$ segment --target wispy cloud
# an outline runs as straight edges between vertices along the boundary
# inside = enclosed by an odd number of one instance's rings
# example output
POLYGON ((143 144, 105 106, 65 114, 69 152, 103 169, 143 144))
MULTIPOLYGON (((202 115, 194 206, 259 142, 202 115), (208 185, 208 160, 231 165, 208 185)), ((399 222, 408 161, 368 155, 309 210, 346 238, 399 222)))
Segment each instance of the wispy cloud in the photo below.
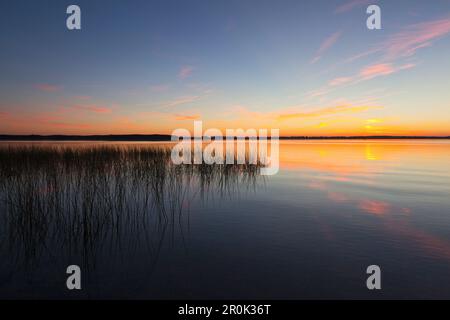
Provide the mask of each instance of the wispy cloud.
POLYGON ((419 49, 431 46, 433 41, 443 37, 450 33, 450 18, 449 18, 425 22, 411 25, 406 27, 402 31, 391 36, 382 46, 381 50, 385 52, 385 59, 395 59, 401 57, 408 57, 414 55, 419 49))
POLYGON ((193 115, 188 115, 178 114, 174 114, 175 120, 180 120, 196 120, 200 119, 201 116, 197 114, 193 115))
POLYGON ((60 86, 44 83, 38 83, 40 84, 35 84, 34 87, 35 88, 41 91, 48 92, 55 92, 60 90, 61 88, 60 86))
POLYGON ((93 104, 88 104, 90 105, 74 105, 70 107, 70 108, 79 110, 92 112, 97 113, 111 113, 112 111, 112 109, 107 107, 93 104))
POLYGON ((387 63, 383 63, 381 64, 377 64, 368 66, 364 68, 360 71, 360 76, 364 79, 370 79, 379 76, 387 75, 391 74, 395 72, 395 68, 391 64, 387 63))
POLYGON ((396 73, 400 71, 409 69, 414 68, 417 64, 409 63, 399 65, 395 65, 392 63, 377 63, 379 64, 374 64, 364 67, 356 74, 344 77, 339 77, 331 80, 326 87, 321 89, 317 90, 316 96, 324 95, 335 89, 340 86, 353 85, 365 81, 378 77, 383 76, 387 76, 396 73))
POLYGON ((338 77, 328 82, 328 85, 318 90, 318 95, 324 95, 342 85, 351 85, 355 84, 378 77, 391 75, 400 71, 410 69, 417 65, 414 63, 408 62, 413 55, 420 49, 431 46, 433 42, 450 34, 450 18, 445 18, 414 24, 407 26, 400 31, 390 36, 384 41, 378 44, 374 47, 364 52, 355 55, 346 60, 344 63, 350 63, 362 58, 376 54, 380 57, 377 63, 369 65, 361 69, 358 74, 338 77))
POLYGON ((161 105, 163 107, 174 107, 180 105, 191 103, 199 100, 200 98, 201 100, 201 96, 195 95, 197 96, 189 96, 179 97, 172 100, 166 102, 161 105))
POLYGON ((367 5, 372 4, 377 1, 371 0, 352 0, 342 4, 335 9, 335 13, 338 14, 344 13, 353 10, 354 8, 361 7, 367 5))
POLYGON ((194 69, 194 67, 190 66, 182 66, 179 71, 178 74, 178 78, 182 80, 187 78, 191 76, 194 69))
POLYGON ((309 111, 293 113, 282 114, 278 116, 278 120, 284 120, 300 118, 310 118, 326 116, 341 113, 354 113, 367 111, 373 109, 379 109, 379 106, 361 106, 343 105, 341 106, 336 106, 330 107, 309 111))
POLYGON ((311 65, 319 61, 324 53, 330 49, 338 40, 341 37, 342 33, 341 31, 337 31, 326 38, 322 43, 315 55, 311 61, 311 65))
POLYGON ((392 62, 403 58, 407 58, 415 55, 418 50, 432 46, 433 42, 450 34, 450 18, 441 19, 409 25, 405 27, 400 31, 390 36, 384 41, 378 44, 365 52, 359 53, 345 60, 344 63, 350 63, 362 58, 375 54, 381 55, 381 62, 392 62))
POLYGON ((329 84, 331 86, 337 86, 348 83, 352 81, 352 77, 339 77, 330 81, 329 84))
POLYGON ((417 65, 411 63, 398 66, 394 66, 393 64, 389 63, 379 63, 381 64, 376 64, 368 66, 364 68, 360 71, 359 76, 354 81, 358 82, 375 78, 375 77, 391 75, 392 74, 398 72, 402 70, 411 69, 417 65))

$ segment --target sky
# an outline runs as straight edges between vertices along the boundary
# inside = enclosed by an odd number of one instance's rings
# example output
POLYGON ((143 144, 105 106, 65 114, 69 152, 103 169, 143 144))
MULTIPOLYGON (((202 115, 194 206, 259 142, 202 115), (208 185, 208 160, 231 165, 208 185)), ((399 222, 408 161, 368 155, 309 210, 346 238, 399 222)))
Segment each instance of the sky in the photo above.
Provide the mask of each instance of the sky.
POLYGON ((177 128, 192 129, 194 120, 202 120, 204 128, 233 129, 280 129, 280 135, 450 135, 450 0, 419 1, 409 0, 317 0, 313 1, 287 0, 183 0, 144 1, 136 0, 41 0, 37 1, 5 0, 0 2, 0 134, 169 134, 177 128), (66 7, 76 3, 81 9, 81 30, 68 30, 66 26, 66 7), (366 9, 372 3, 381 8, 381 30, 368 30, 366 9))

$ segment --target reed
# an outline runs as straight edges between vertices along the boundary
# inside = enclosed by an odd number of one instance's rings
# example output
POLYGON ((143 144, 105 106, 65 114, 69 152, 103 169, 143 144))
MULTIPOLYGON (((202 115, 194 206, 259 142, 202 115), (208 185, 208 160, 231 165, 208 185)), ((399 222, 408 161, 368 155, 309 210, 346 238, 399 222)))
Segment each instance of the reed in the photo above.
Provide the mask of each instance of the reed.
POLYGON ((85 266, 92 266, 98 252, 107 250, 112 255, 120 255, 120 248, 132 249, 148 245, 150 255, 157 257, 160 246, 168 230, 173 234, 177 230, 187 234, 189 205, 200 195, 201 199, 236 195, 244 189, 255 187, 259 177, 260 165, 205 165, 174 165, 171 161, 169 148, 140 145, 92 145, 78 146, 48 145, 8 145, 0 147, 0 208, 2 223, 0 230, 2 235, 0 246, 0 252, 13 252, 17 263, 25 263, 28 268, 33 268, 44 257, 54 255, 71 257, 75 255, 82 256, 85 266))

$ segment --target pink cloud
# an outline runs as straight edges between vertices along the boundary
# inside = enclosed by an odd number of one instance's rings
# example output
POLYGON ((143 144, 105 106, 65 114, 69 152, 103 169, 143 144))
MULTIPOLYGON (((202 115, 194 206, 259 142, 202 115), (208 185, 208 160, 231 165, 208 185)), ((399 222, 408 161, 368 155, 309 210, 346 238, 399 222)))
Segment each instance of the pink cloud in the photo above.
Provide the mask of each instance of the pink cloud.
POLYGON ((433 42, 450 34, 450 18, 441 19, 414 24, 407 26, 401 31, 394 34, 385 41, 378 44, 371 49, 353 56, 345 60, 344 63, 350 63, 362 58, 375 54, 380 54, 383 62, 390 62, 415 55, 418 50, 432 46, 433 42))
POLYGON ((339 6, 335 9, 335 13, 340 14, 340 13, 344 13, 352 10, 357 7, 360 7, 366 5, 372 4, 377 1, 371 0, 351 0, 339 6))
POLYGON ((367 80, 380 76, 384 76, 392 74, 402 70, 410 69, 416 66, 412 63, 403 65, 396 67, 389 63, 380 63, 363 68, 360 72, 360 77, 357 81, 367 80))
POLYGON ((340 78, 336 78, 330 81, 329 85, 332 86, 336 86, 345 84, 353 80, 352 79, 351 77, 338 77, 340 78))
POLYGON ((422 48, 428 47, 432 45, 432 41, 445 36, 450 33, 450 18, 443 19, 410 25, 402 31, 395 34, 383 44, 383 51, 386 51, 386 59, 394 59, 400 57, 408 57, 414 55, 416 51, 422 48))
POLYGON ((378 77, 383 76, 387 76, 396 73, 400 71, 409 69, 414 68, 417 64, 410 63, 397 66, 391 63, 379 63, 364 67, 357 73, 353 75, 344 77, 339 77, 331 80, 325 88, 322 88, 311 94, 310 93, 310 97, 316 97, 328 94, 330 92, 336 89, 337 87, 345 85, 354 85, 359 83, 365 81, 378 77))
POLYGON ((39 83, 41 84, 35 84, 34 86, 35 88, 45 92, 55 92, 60 90, 61 88, 60 86, 43 83, 39 83))
POLYGON ((311 61, 312 64, 317 63, 315 62, 319 61, 323 54, 331 48, 337 41, 341 36, 342 32, 339 31, 332 34, 323 41, 316 54, 312 60, 311 61))
POLYGON ((361 77, 365 79, 369 79, 382 75, 388 75, 394 73, 395 71, 394 67, 390 64, 385 63, 383 64, 377 64, 366 67, 362 69, 360 73, 361 77))
POLYGON ((191 76, 192 73, 194 69, 192 66, 182 66, 178 74, 178 78, 183 80, 190 76, 191 76))

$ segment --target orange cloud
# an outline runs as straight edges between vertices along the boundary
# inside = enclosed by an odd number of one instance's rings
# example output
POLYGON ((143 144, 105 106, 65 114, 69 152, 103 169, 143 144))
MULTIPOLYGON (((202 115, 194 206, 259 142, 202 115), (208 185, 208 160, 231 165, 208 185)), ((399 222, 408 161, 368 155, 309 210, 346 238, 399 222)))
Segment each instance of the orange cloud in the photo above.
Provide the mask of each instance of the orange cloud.
POLYGON ((175 120, 196 120, 200 119, 200 115, 186 115, 176 114, 175 116, 175 120))

